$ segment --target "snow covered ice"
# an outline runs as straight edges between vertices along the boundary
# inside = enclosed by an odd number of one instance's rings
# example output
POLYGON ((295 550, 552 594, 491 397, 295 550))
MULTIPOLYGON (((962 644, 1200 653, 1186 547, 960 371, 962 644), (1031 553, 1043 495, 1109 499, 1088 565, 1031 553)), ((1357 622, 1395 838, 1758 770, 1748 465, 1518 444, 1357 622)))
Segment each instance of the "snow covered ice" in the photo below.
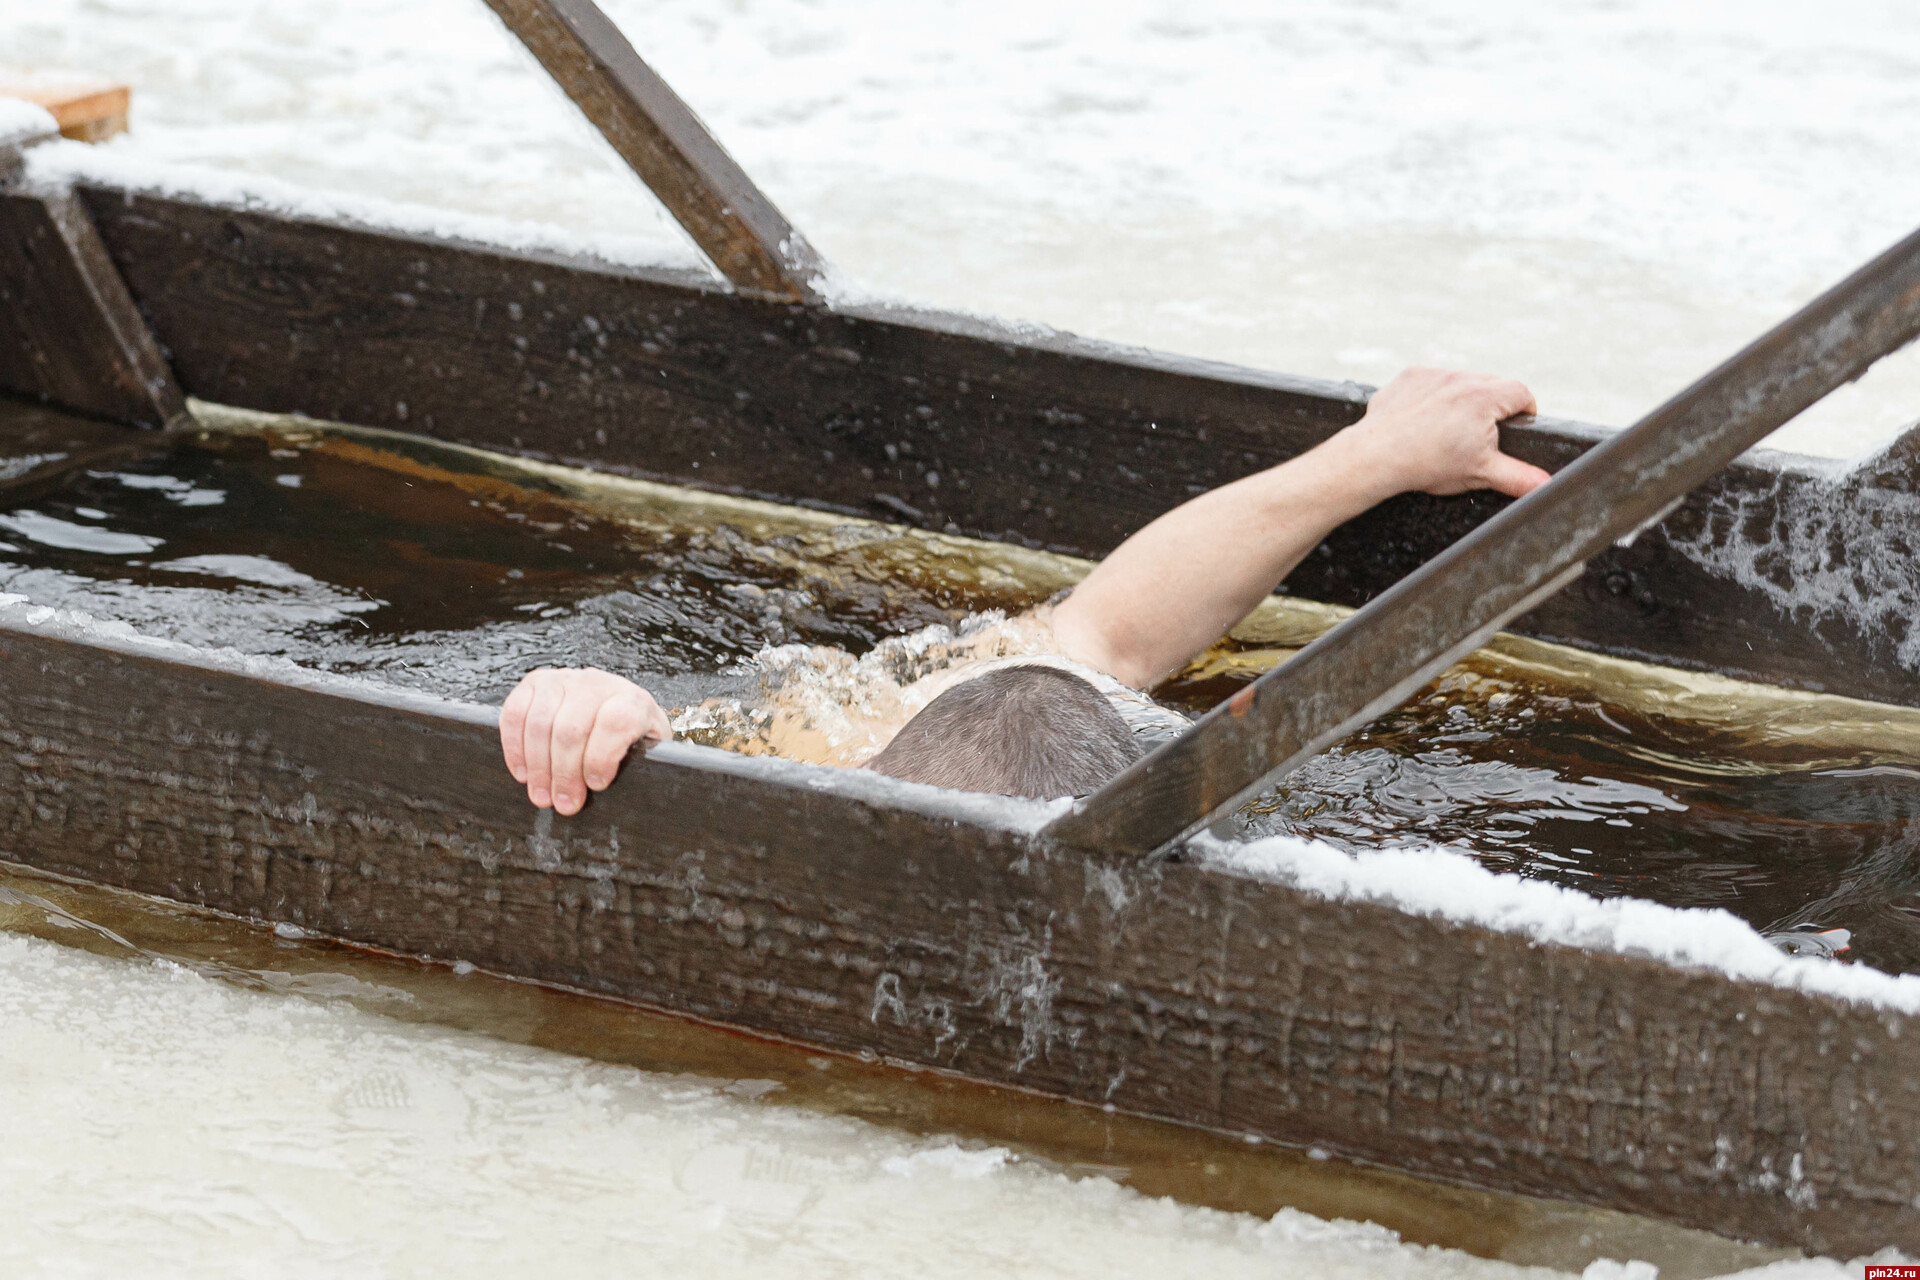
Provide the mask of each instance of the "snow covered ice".
MULTIPOLYGON (((1527 379, 1547 413, 1623 425, 1901 234, 1920 212, 1920 9, 1872 0, 1581 4, 1111 0, 1106 3, 606 0, 631 38, 835 266, 840 294, 961 308, 1292 373, 1379 382, 1408 362, 1483 367, 1527 379)), ((1189 1208, 845 1120, 753 1105, 720 1089, 218 983, 163 964, 109 960, 0 934, 0 1261, 9 1275, 487 1274, 1098 1275, 1509 1276, 1518 1268, 1399 1245, 1377 1230, 1286 1213, 1269 1222, 1189 1208)), ((445 234, 636 261, 699 262, 675 227, 477 0, 42 0, 0 8, 0 60, 113 75, 135 85, 133 133, 101 149, 62 143, 35 153, 41 173, 90 172, 445 234)), ((1842 458, 1862 451, 1916 415, 1920 362, 1910 351, 1784 430, 1772 444, 1842 458)), ((1365 876, 1270 847, 1265 872, 1322 876, 1330 891, 1366 892, 1365 876)), ((1817 1260, 1771 1268, 1778 1280, 1844 1273, 1817 1260)), ((1644 1271, 1595 1264, 1591 1280, 1645 1280, 1644 1271)), ((0 113, 0 135, 45 117, 0 113)))
POLYGON ((1302 1266, 1322 1276, 1507 1277, 1525 1270, 1398 1244, 1379 1230, 1285 1214, 1270 1223, 1146 1199, 1100 1179, 1074 1181, 939 1140, 918 1142, 857 1122, 756 1105, 710 1081, 652 1075, 381 1018, 349 1007, 249 993, 163 963, 126 963, 0 934, 0 1069, 9 1083, 0 1107, 8 1138, 0 1150, 0 1270, 11 1276, 252 1276, 265 1263, 279 1276, 608 1275, 733 1276, 1066 1274, 1264 1276, 1302 1266))
MULTIPOLYGON (((875 0, 760 0, 719 9, 696 0, 608 0, 609 13, 839 271, 842 291, 973 309, 1110 338, 1298 373, 1378 382, 1408 362, 1488 368, 1528 380, 1547 413, 1623 426, 1909 229, 1920 206, 1920 115, 1912 100, 1920 9, 1873 0, 1532 5, 1510 0, 1352 5, 1336 0, 1230 0, 888 5, 875 0)), ((478 0, 276 0, 125 3, 50 0, 0 16, 0 58, 118 76, 136 85, 132 134, 103 149, 62 148, 41 162, 184 180, 185 165, 219 196, 256 184, 279 202, 357 208, 406 225, 692 264, 692 246, 478 0)), ((1913 418, 1920 403, 1920 360, 1909 351, 1775 437, 1777 446, 1846 457, 1913 418)))
MULTIPOLYGON (((0 1124, 0 1270, 10 1277, 207 1277, 257 1275, 264 1264, 279 1276, 605 1275, 738 1276, 1314 1276, 1501 1280, 1562 1275, 1403 1244, 1381 1228, 1284 1211, 1267 1221, 1140 1196, 1103 1178, 1073 1179, 987 1150, 905 1137, 868 1124, 756 1103, 753 1089, 685 1076, 655 1075, 380 1016, 344 1004, 247 991, 164 961, 121 961, 0 933, 0 1124)), ((1839 1264, 1809 1261, 1755 1272, 1782 1280, 1838 1280, 1839 1264)), ((1649 1274, 1595 1263, 1594 1279, 1649 1274)))

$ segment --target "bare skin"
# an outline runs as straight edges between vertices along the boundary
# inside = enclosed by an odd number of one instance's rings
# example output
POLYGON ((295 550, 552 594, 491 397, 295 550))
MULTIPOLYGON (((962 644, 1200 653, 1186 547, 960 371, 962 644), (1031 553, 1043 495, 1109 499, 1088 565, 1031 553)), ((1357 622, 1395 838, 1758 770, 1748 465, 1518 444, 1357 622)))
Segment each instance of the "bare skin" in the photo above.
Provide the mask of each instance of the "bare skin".
MULTIPOLYGON (((1485 488, 1520 497, 1548 480, 1547 472, 1499 452, 1497 423, 1537 409, 1532 394, 1522 383, 1486 375, 1416 368, 1401 373, 1373 396, 1362 419, 1295 459, 1198 497, 1149 523, 1101 562, 1053 612, 1052 631, 1062 654, 1138 688, 1150 688, 1204 650, 1261 602, 1332 529, 1393 495, 1414 490, 1443 495, 1485 488)), ((665 714, 647 691, 623 678, 594 669, 539 669, 526 676, 501 708, 500 731, 505 762, 534 805, 571 816, 612 782, 631 747, 667 741, 673 735, 665 714)))
POLYGON ((499 723, 504 760, 515 779, 527 787, 529 801, 541 808, 551 807, 563 815, 577 814, 585 804, 588 790, 601 791, 610 785, 633 745, 647 746, 672 739, 672 730, 664 713, 648 691, 623 678, 600 670, 543 668, 526 675, 504 703, 499 723))
POLYGON ((1063 653, 1139 689, 1150 688, 1204 650, 1259 604, 1332 529, 1392 496, 1412 490, 1444 495, 1489 488, 1518 498, 1548 480, 1546 471, 1499 452, 1497 422, 1537 410, 1531 391, 1515 380, 1414 367, 1377 391, 1362 419, 1298 458, 1207 493, 1154 520, 1105 558, 1054 612, 1053 631, 1063 653))

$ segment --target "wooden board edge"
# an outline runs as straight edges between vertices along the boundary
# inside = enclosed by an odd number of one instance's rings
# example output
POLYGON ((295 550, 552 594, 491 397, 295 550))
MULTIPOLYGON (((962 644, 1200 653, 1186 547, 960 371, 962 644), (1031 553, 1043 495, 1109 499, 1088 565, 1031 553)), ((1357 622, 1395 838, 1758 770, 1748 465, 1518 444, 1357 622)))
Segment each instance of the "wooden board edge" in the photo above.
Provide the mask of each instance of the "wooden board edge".
POLYGON ((1907 1144, 1920 1129, 1920 1048, 1906 1015, 1611 953, 1593 953, 1206 869, 1071 852, 1033 837, 1034 814, 802 766, 679 751, 641 762, 573 821, 534 814, 500 767, 486 711, 301 686, 186 652, 56 633, 40 625, 0 625, 0 853, 32 866, 397 950, 472 962, 843 1051, 869 1050, 974 1077, 1215 1130, 1245 1133, 1488 1189, 1600 1204, 1747 1238, 1849 1255, 1920 1243, 1920 1175, 1907 1144))
POLYGON ((0 292, 5 295, 7 316, 0 324, 0 387, 84 412, 154 430, 178 425, 186 418, 185 397, 167 360, 99 236, 86 207, 69 187, 18 181, 0 189, 0 292))

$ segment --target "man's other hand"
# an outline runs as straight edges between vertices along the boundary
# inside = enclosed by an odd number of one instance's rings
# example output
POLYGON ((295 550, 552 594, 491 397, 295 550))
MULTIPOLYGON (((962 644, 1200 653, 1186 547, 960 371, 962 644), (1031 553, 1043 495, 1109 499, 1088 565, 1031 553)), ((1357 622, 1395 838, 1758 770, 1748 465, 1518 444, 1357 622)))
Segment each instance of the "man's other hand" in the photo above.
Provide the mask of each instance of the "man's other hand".
POLYGON ((589 791, 602 791, 613 781, 627 753, 636 742, 649 745, 670 740, 673 733, 665 715, 648 692, 624 678, 594 669, 542 669, 529 673, 506 699, 498 724, 505 761, 515 780, 525 785, 532 804, 570 816, 581 811, 589 791))
POLYGON ((1415 367, 1403 371, 1374 394, 1362 419, 1348 430, 1363 442, 1369 456, 1380 469, 1383 491, 1421 491, 1442 495, 1491 488, 1513 497, 1521 496, 1549 480, 1549 472, 1500 452, 1497 425, 1503 419, 1538 411, 1532 392, 1519 381, 1487 375, 1415 367))

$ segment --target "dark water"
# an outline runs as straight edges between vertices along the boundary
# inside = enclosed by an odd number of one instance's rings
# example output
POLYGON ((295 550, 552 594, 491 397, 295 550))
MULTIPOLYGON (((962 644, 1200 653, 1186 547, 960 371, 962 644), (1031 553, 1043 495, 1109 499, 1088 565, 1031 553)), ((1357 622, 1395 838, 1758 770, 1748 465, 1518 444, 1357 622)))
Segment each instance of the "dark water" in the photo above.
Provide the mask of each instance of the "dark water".
MULTIPOLYGON (((785 524, 668 500, 611 508, 497 460, 396 440, 303 431, 218 432, 162 444, 0 401, 0 591, 128 622, 150 634, 261 653, 476 701, 495 701, 537 664, 597 664, 650 685, 668 705, 752 690, 737 665, 768 644, 800 641, 863 651, 881 638, 991 607, 1015 610, 1042 601, 1059 582, 992 571, 882 528, 801 520, 785 524)), ((1807 924, 1853 930, 1851 958, 1899 972, 1920 969, 1920 770, 1872 745, 1779 746, 1750 735, 1635 712, 1570 684, 1518 679, 1479 661, 1311 764, 1241 815, 1248 832, 1311 835, 1353 847, 1432 841, 1456 847, 1493 867, 1607 896, 1632 895, 1679 906, 1721 906, 1765 929, 1807 924)), ((1168 685, 1159 695, 1189 711, 1204 710, 1237 686, 1214 679, 1168 685)))
POLYGON ((1026 608, 1052 589, 992 587, 924 564, 921 546, 877 528, 756 530, 700 510, 628 504, 616 520, 524 473, 479 456, 402 441, 310 433, 205 433, 166 445, 0 401, 0 589, 199 645, 233 647, 475 701, 499 701, 526 670, 539 665, 596 665, 648 683, 668 704, 745 685, 720 674, 770 644, 801 642, 864 650, 882 637, 994 607, 1026 608), (47 460, 27 475, 8 478, 7 456, 47 460), (86 449, 102 436, 122 447, 86 449))
MULTIPOLYGON (((1490 663, 1473 658, 1460 678, 1449 679, 1310 763, 1239 816, 1249 836, 1289 832, 1359 849, 1397 843, 1439 843, 1469 854, 1491 869, 1558 883, 1597 897, 1633 896, 1682 907, 1721 907, 1766 931, 1809 925, 1852 930, 1850 959, 1895 971, 1920 971, 1920 767, 1874 749, 1786 748, 1684 720, 1644 715, 1570 685, 1503 678, 1490 663)), ((1204 690, 1176 687, 1161 693, 1201 701, 1221 690, 1217 681, 1204 690)))

